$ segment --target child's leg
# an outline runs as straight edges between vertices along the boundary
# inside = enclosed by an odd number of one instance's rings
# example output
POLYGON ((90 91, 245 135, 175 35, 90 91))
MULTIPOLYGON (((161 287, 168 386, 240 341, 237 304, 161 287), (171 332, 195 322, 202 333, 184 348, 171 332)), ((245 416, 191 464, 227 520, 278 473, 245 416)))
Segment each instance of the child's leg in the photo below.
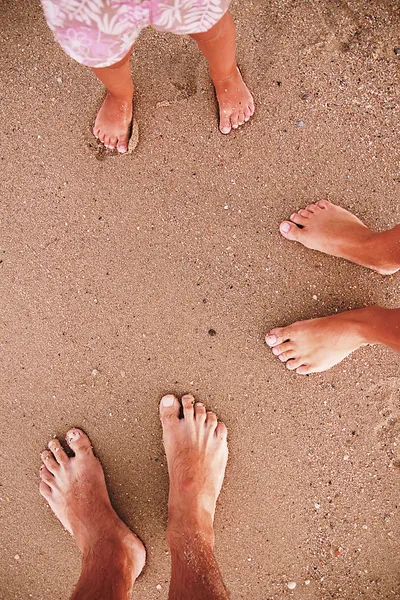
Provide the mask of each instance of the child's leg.
POLYGON ((111 149, 117 148, 119 152, 127 152, 129 139, 129 135, 133 112, 133 98, 134 88, 131 76, 130 63, 131 49, 123 59, 115 64, 108 67, 100 68, 92 68, 92 70, 100 81, 104 84, 107 90, 107 95, 97 115, 93 129, 94 135, 107 147, 111 149))
POLYGON ((225 134, 229 133, 232 127, 236 128, 250 119, 254 112, 254 102, 251 94, 245 84, 237 67, 236 60, 236 42, 235 27, 232 16, 228 12, 210 29, 204 33, 190 34, 196 42, 209 64, 210 74, 215 87, 220 113, 220 131, 225 134))

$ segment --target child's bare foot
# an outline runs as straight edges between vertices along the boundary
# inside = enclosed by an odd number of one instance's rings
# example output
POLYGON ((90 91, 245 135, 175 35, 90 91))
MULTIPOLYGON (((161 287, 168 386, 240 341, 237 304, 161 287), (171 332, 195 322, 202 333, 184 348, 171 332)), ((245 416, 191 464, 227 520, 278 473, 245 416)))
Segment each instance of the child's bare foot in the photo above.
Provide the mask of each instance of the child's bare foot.
POLYGON ((170 540, 175 536, 180 537, 186 534, 190 536, 199 536, 213 548, 214 542, 213 522, 217 499, 221 489, 228 457, 227 430, 223 423, 219 423, 215 414, 206 410, 204 404, 195 402, 192 395, 182 396, 183 418, 179 419, 180 404, 176 397, 168 395, 162 398, 160 405, 160 416, 163 428, 163 440, 167 458, 170 481, 168 526, 167 535, 170 540))
POLYGON ((286 364, 288 370, 296 370, 297 374, 305 375, 315 372, 322 372, 339 363, 352 352, 367 343, 365 332, 366 328, 366 320, 369 314, 368 309, 360 309, 326 317, 297 322, 287 327, 272 329, 265 338, 266 342, 272 349, 273 354, 286 364))
MULTIPOLYGON (((309 206, 305 209, 292 214, 289 221, 282 222, 280 226, 280 232, 286 239, 298 241, 308 248, 346 259, 377 271, 382 274, 392 274, 399 269, 393 258, 393 236, 387 236, 388 232, 378 233, 372 231, 350 212, 328 201, 323 200, 309 206)), ((400 238, 397 243, 400 244, 400 238)))
POLYGON ((109 91, 97 115, 93 129, 93 135, 97 138, 108 148, 112 150, 116 148, 119 152, 124 153, 128 151, 129 138, 131 127, 133 111, 133 86, 132 89, 132 94, 130 94, 123 100, 115 98, 109 91))
POLYGON ((92 556, 97 553, 104 556, 118 557, 118 563, 123 566, 128 575, 127 579, 131 588, 134 581, 143 569, 146 553, 142 543, 121 520, 112 508, 106 487, 103 471, 100 463, 93 453, 90 441, 81 430, 74 428, 66 434, 66 439, 75 456, 70 459, 57 439, 51 439, 48 445, 49 449, 42 452, 41 457, 43 464, 40 471, 40 492, 63 525, 74 537, 77 544, 84 556, 92 556))
POLYGON ((219 126, 220 130, 223 134, 228 134, 232 128, 236 129, 241 125, 248 121, 254 113, 255 108, 253 98, 242 78, 239 70, 236 66, 234 72, 228 78, 221 80, 213 80, 219 105, 220 122, 219 126))

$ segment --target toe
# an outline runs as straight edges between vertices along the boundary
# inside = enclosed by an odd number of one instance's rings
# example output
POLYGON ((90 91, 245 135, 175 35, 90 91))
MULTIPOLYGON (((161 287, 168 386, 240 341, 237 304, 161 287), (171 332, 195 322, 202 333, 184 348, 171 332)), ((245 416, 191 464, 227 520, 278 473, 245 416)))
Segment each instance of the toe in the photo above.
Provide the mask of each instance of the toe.
POLYGON ((45 465, 42 465, 41 469, 40 467, 39 475, 42 481, 44 481, 50 488, 54 483, 54 476, 45 465))
POLYGON ((303 227, 307 225, 309 223, 309 219, 301 216, 299 213, 294 213, 290 216, 290 220, 297 225, 303 226, 303 227))
POLYGON ((215 435, 219 438, 226 441, 228 432, 226 425, 224 423, 220 422, 219 422, 217 426, 215 431, 215 435))
POLYGON ((306 209, 300 209, 298 212, 298 214, 304 218, 309 219, 312 214, 311 212, 306 209))
POLYGON ((313 371, 311 367, 310 366, 302 365, 296 369, 296 373, 300 375, 307 375, 312 373, 313 371))
POLYGON ((57 472, 59 468, 59 466, 54 457, 52 453, 48 450, 44 450, 41 454, 41 459, 44 464, 51 473, 53 474, 57 472))
POLYGON ((187 394, 182 396, 182 402, 184 418, 187 419, 193 419, 194 417, 194 405, 195 401, 194 397, 190 394, 187 394))
POLYGON ((238 115, 238 124, 239 126, 243 125, 245 121, 244 112, 243 110, 239 110, 238 115))
POLYGON ((270 331, 265 338, 265 340, 268 346, 273 347, 282 343, 290 339, 290 332, 289 327, 285 328, 275 328, 270 331))
POLYGON ((278 355, 278 357, 281 362, 285 362, 296 357, 296 352, 292 350, 289 351, 285 352, 284 352, 278 355))
POLYGON ((312 204, 307 206, 306 210, 312 213, 318 212, 319 208, 320 207, 316 204, 312 204))
POLYGON ((317 202, 318 207, 323 208, 321 209, 326 209, 333 204, 326 200, 322 200, 317 202))
POLYGON ((280 232, 282 236, 289 240, 294 241, 300 241, 302 234, 302 230, 296 225, 287 221, 285 221, 280 224, 280 232))
POLYGON ((206 409, 204 404, 200 402, 196 402, 194 406, 194 410, 196 421, 201 421, 199 422, 205 423, 206 419, 206 409))
POLYGON ((87 453, 88 451, 92 451, 91 443, 87 435, 81 430, 77 428, 73 428, 67 432, 66 437, 66 441, 77 457, 80 454, 87 453))
POLYGON ((177 398, 173 394, 168 394, 161 399, 159 408, 160 414, 160 418, 163 425, 165 425, 169 423, 173 423, 179 420, 180 404, 177 398))
POLYGON ((224 110, 221 111, 220 118, 220 126, 219 126, 221 133, 225 134, 229 134, 231 130, 231 124, 229 116, 228 111, 224 109, 224 110))
POLYGON ((39 487, 40 494, 47 500, 51 497, 51 488, 43 481, 41 481, 39 487))
POLYGON ((230 121, 231 119, 231 124, 233 129, 237 129, 239 125, 238 124, 238 115, 237 111, 235 111, 231 114, 230 121))
POLYGON ((295 370, 301 366, 303 366, 303 359, 301 358, 294 358, 292 359, 287 361, 286 363, 286 367, 290 370, 295 370))
POLYGON ((120 137, 117 144, 117 148, 118 152, 122 153, 126 153, 128 150, 128 146, 129 142, 128 135, 125 135, 120 137))
POLYGON ((276 345, 275 345, 272 350, 273 354, 277 356, 285 352, 287 352, 293 350, 293 345, 291 341, 276 345))
POLYGON ((116 136, 110 136, 109 141, 109 148, 112 150, 114 150, 117 144, 117 143, 118 140, 116 136))
POLYGON ((252 116, 254 114, 255 110, 255 106, 253 101, 251 102, 250 102, 249 106, 250 116, 252 116))
POLYGON ((244 110, 244 119, 246 123, 251 117, 251 113, 249 107, 246 107, 244 110))
POLYGON ((63 449, 58 439, 53 439, 48 442, 48 447, 51 451, 56 461, 61 465, 66 464, 69 460, 68 456, 67 455, 63 449))
POLYGON ((218 424, 218 420, 216 415, 215 413, 211 411, 207 411, 206 420, 206 425, 211 429, 214 431, 216 428, 218 424))

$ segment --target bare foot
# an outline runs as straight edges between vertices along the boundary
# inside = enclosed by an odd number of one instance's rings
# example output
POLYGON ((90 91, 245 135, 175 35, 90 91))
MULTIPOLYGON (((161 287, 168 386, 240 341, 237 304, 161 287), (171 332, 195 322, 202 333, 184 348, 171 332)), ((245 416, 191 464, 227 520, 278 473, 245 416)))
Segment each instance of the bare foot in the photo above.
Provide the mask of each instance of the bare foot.
POLYGON ((288 370, 296 370, 297 374, 305 375, 315 372, 322 372, 332 367, 340 362, 352 352, 367 343, 365 335, 365 319, 368 315, 367 309, 359 309, 331 316, 298 322, 283 328, 275 328, 270 331, 265 338, 266 342, 272 349, 273 354, 286 364, 288 370))
POLYGON ((132 99, 133 93, 133 86, 132 88, 132 94, 130 94, 123 100, 116 99, 113 95, 108 92, 104 101, 97 115, 93 129, 94 136, 98 139, 108 148, 112 150, 116 147, 119 152, 124 153, 128 151, 129 138, 133 113, 133 103, 132 99))
POLYGON ((74 428, 66 434, 66 441, 76 456, 69 458, 56 438, 49 441, 49 450, 42 451, 41 456, 43 464, 40 471, 40 492, 64 527, 71 533, 84 556, 93 553, 101 546, 107 545, 113 549, 111 555, 122 555, 131 580, 130 587, 143 569, 146 553, 142 543, 121 520, 112 508, 106 487, 103 471, 100 463, 93 453, 90 441, 81 430, 74 428))
POLYGON ((224 134, 228 134, 232 128, 236 129, 241 125, 248 121, 254 113, 255 109, 253 97, 244 82, 239 70, 236 66, 234 71, 228 78, 221 80, 213 80, 219 105, 220 121, 219 130, 224 134))
POLYGON ((333 256, 341 257, 353 262, 377 271, 382 274, 391 274, 397 271, 398 267, 391 267, 389 263, 390 253, 381 242, 383 235, 372 231, 367 227, 355 216, 347 210, 328 201, 322 200, 292 214, 289 221, 282 222, 280 226, 280 232, 286 239, 298 241, 308 248, 320 251, 333 256))
POLYGON ((221 490, 228 457, 227 434, 227 427, 218 421, 214 413, 206 410, 204 404, 195 402, 192 395, 182 396, 183 418, 179 419, 180 404, 176 397, 168 395, 162 398, 160 405, 160 416, 163 428, 163 440, 167 458, 170 482, 169 499, 169 511, 167 535, 170 540, 172 536, 193 535, 199 535, 213 547, 214 543, 213 522, 217 499, 221 490))

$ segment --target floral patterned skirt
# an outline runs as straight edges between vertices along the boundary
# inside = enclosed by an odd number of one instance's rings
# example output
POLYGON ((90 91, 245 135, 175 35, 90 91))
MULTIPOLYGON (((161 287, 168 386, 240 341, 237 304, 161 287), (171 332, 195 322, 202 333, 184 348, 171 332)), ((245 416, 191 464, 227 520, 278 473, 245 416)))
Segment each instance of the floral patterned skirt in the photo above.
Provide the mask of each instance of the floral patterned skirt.
POLYGON ((205 32, 218 22, 228 9, 230 0, 41 0, 47 22, 57 41, 68 55, 82 64, 92 67, 107 67, 121 60, 128 52, 142 29, 150 25, 160 31, 178 34, 188 34, 205 32))

